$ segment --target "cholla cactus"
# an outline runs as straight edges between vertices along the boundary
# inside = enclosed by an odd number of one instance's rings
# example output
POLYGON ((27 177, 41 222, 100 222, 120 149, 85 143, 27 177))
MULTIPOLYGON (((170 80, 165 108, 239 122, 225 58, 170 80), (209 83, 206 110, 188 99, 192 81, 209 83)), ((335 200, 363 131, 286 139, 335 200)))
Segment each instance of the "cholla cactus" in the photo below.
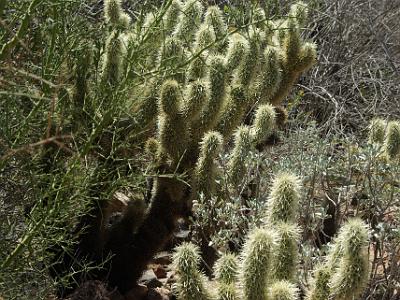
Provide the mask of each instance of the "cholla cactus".
POLYGON ((206 285, 206 280, 204 275, 199 272, 197 268, 200 260, 199 251, 198 247, 188 243, 184 243, 176 249, 173 259, 175 268, 178 272, 179 278, 175 287, 177 295, 179 300, 210 300, 211 297, 207 290, 206 285))
POLYGON ((385 137, 386 121, 382 119, 374 119, 370 122, 369 129, 369 143, 374 144, 382 144, 384 141, 385 137))
POLYGON ((293 283, 283 280, 281 281, 276 281, 271 287, 269 293, 269 300, 298 300, 299 298, 299 292, 297 287, 293 283))
POLYGON ((218 284, 218 291, 217 289, 218 300, 240 300, 238 293, 236 285, 238 274, 239 263, 235 255, 231 254, 224 254, 216 261, 214 269, 215 277, 218 284))
POLYGON ((268 214, 268 222, 275 224, 282 222, 295 222, 298 209, 299 194, 300 188, 299 183, 299 179, 292 174, 288 173, 281 173, 276 176, 273 182, 271 190, 270 198, 269 198, 267 214, 268 214))
POLYGON ((105 0, 104 3, 104 8, 105 18, 106 22, 115 27, 120 27, 120 26, 124 28, 128 27, 130 23, 130 17, 124 12, 122 7, 121 4, 121 0, 105 0))
POLYGON ((244 246, 242 254, 242 263, 240 273, 240 281, 243 288, 243 295, 245 300, 267 300, 268 273, 270 269, 273 247, 273 241, 274 243, 273 235, 269 230, 258 228, 251 231, 244 246))
MULTIPOLYGON (((251 230, 243 247, 239 265, 231 254, 224 254, 217 262, 215 267, 216 281, 218 299, 271 300, 299 300, 299 289, 297 285, 298 244, 300 237, 298 226, 293 223, 283 222, 282 218, 290 221, 294 219, 294 213, 289 213, 283 216, 278 223, 270 222, 265 223, 263 228, 256 228, 251 230)), ((338 236, 325 259, 325 263, 318 266, 314 274, 314 280, 306 296, 306 300, 342 300, 357 299, 365 287, 368 280, 369 270, 369 264, 367 252, 368 242, 368 233, 365 223, 359 219, 355 218, 348 221, 341 229, 338 236)), ((196 291, 202 291, 204 284, 199 281, 197 273, 190 268, 195 264, 191 263, 187 274, 182 274, 183 268, 178 269, 181 277, 178 281, 182 289, 186 289, 184 283, 192 273, 194 280, 193 285, 198 286, 196 291)), ((274 195, 278 199, 284 199, 288 190, 275 187, 274 195), (282 195, 275 195, 282 192, 282 195)), ((297 207, 295 203, 298 196, 291 195, 289 203, 297 207)), ((187 291, 180 290, 181 294, 187 295, 192 288, 187 282, 187 291)), ((198 256, 197 251, 192 251, 193 258, 186 261, 193 262, 198 256)), ((291 182, 297 184, 298 179, 293 176, 291 182)), ((181 255, 176 255, 178 259, 175 264, 179 264, 181 255)), ((177 299, 190 299, 183 297, 177 299)), ((289 174, 285 174, 286 179, 289 174)), ((296 187, 294 191, 298 192, 296 187)))
POLYGON ((400 122, 396 121, 390 121, 387 126, 386 135, 384 143, 384 149, 388 158, 392 160, 399 157, 400 151, 400 122))
MULTIPOLYGON (((315 63, 316 51, 314 45, 301 39, 301 23, 305 13, 295 6, 290 12, 296 17, 288 17, 284 27, 266 20, 270 15, 269 11, 255 11, 255 23, 232 31, 219 8, 210 6, 206 12, 200 0, 174 1, 168 3, 168 11, 148 13, 145 20, 131 26, 119 0, 106 0, 105 5, 105 17, 112 30, 107 40, 102 65, 101 83, 117 88, 122 81, 125 85, 117 91, 133 97, 126 104, 134 108, 125 116, 129 121, 123 133, 140 146, 147 140, 147 155, 155 161, 153 170, 156 174, 151 192, 150 206, 134 235, 110 245, 103 241, 105 250, 115 254, 110 262, 111 268, 108 279, 111 286, 117 286, 122 293, 127 292, 135 283, 151 258, 171 238, 178 221, 200 189, 209 198, 212 194, 216 180, 215 159, 225 144, 234 138, 234 146, 229 157, 227 169, 232 181, 228 189, 234 188, 246 172, 246 157, 256 141, 266 137, 276 126, 276 110, 271 108, 282 101, 301 73, 315 63), (244 117, 252 108, 257 112, 253 124, 241 126, 244 117), (148 139, 155 133, 155 139, 148 139)), ((294 249, 298 239, 293 228, 286 224, 281 224, 281 235, 274 236, 264 228, 255 230, 250 234, 242 258, 241 280, 247 299, 265 299, 268 294, 268 273, 273 260, 270 254, 273 248, 294 249)), ((285 174, 274 185, 270 200, 269 216, 272 227, 284 222, 291 224, 295 222, 298 183, 296 177, 285 174)), ((175 258, 183 283, 178 288, 181 299, 208 299, 201 274, 196 272, 197 251, 186 244, 175 258)), ((221 287, 220 299, 235 299, 234 283, 223 283, 221 287)), ((285 258, 292 269, 297 263, 294 255, 285 258)), ((287 280, 294 280, 291 272, 287 280)), ((113 120, 115 116, 103 120, 113 120)))
POLYGON ((368 281, 369 272, 368 247, 368 232, 365 223, 359 219, 351 219, 341 230, 338 237, 338 242, 342 245, 343 253, 340 258, 338 265, 333 274, 330 282, 331 294, 333 299, 338 300, 355 299, 362 293, 368 281))
POLYGON ((123 42, 118 32, 114 30, 110 35, 107 41, 105 50, 105 54, 103 63, 102 76, 103 82, 104 82, 112 86, 116 86, 121 79, 123 70, 122 71, 122 66, 124 57, 126 50, 123 42))

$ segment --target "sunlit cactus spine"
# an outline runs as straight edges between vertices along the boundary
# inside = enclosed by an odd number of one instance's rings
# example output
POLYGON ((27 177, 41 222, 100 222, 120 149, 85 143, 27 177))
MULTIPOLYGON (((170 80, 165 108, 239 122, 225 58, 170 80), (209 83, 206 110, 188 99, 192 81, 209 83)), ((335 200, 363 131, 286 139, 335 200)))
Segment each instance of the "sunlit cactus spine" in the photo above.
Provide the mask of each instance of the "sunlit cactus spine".
POLYGON ((206 83, 197 79, 196 81, 190 83, 186 90, 183 105, 182 112, 184 116, 188 121, 192 122, 198 119, 201 111, 208 98, 208 87, 206 83))
POLYGON ((184 3, 182 8, 182 12, 180 15, 179 23, 177 25, 174 32, 174 36, 179 39, 183 42, 189 45, 192 43, 195 33, 201 23, 201 20, 204 8, 200 1, 196 0, 189 0, 184 3))
POLYGON ((234 132, 234 147, 230 155, 227 165, 227 171, 230 181, 235 185, 239 184, 242 181, 246 171, 246 159, 251 148, 252 142, 253 142, 250 127, 246 126, 241 126, 234 132))
POLYGON ((390 121, 387 126, 385 139, 384 144, 384 149, 387 156, 389 160, 393 160, 399 157, 400 151, 400 122, 396 121, 390 121))
POLYGON ((216 262, 214 268, 215 279, 217 282, 218 286, 217 290, 218 300, 240 300, 239 295, 237 289, 237 285, 239 262, 236 256, 232 254, 228 253, 222 255, 216 262))
POLYGON ((370 144, 383 144, 383 143, 385 139, 385 132, 387 124, 387 123, 384 119, 375 118, 370 122, 369 129, 369 136, 368 140, 370 144))
POLYGON ((205 104, 205 105, 200 113, 199 120, 192 125, 196 130, 198 134, 202 134, 213 128, 219 120, 219 113, 224 103, 226 94, 226 69, 223 57, 219 55, 215 55, 210 57, 208 61, 209 67, 207 79, 207 83, 209 87, 209 96, 205 104))
POLYGON ((210 6, 206 11, 204 18, 204 21, 206 25, 214 29, 216 39, 219 40, 221 45, 224 45, 223 40, 223 38, 227 35, 228 31, 228 29, 224 19, 223 13, 218 6, 210 6))
POLYGON ((281 67, 279 59, 279 55, 277 49, 273 47, 268 47, 264 51, 263 55, 261 58, 261 65, 259 74, 255 81, 255 92, 257 99, 262 103, 268 103, 277 90, 281 81, 281 67))
POLYGON ((228 45, 226 57, 226 64, 227 74, 230 76, 236 68, 241 68, 244 62, 244 58, 246 57, 249 50, 249 44, 247 40, 240 34, 237 33, 230 36, 228 41, 228 45))
POLYGON ((161 151, 169 156, 175 165, 179 163, 185 153, 188 142, 188 135, 187 124, 179 109, 182 101, 182 95, 178 83, 174 80, 167 80, 163 85, 161 89, 160 96, 159 132, 159 139, 161 151))
POLYGON ((253 142, 258 143, 268 138, 273 131, 276 125, 276 115, 275 110, 273 106, 269 104, 260 105, 255 112, 255 116, 253 124, 251 128, 251 133, 253 137, 253 142))
POLYGON ((243 290, 243 298, 246 300, 268 300, 268 287, 269 283, 268 280, 271 263, 274 239, 272 233, 265 229, 258 228, 252 230, 246 240, 242 253, 240 273, 239 277, 240 279, 240 284, 243 290))
POLYGON ((113 31, 107 40, 106 45, 103 63, 102 74, 102 81, 112 86, 116 86, 120 81, 122 77, 123 73, 123 60, 126 53, 126 49, 118 32, 117 31, 113 31))
POLYGON ((222 148, 223 143, 223 139, 220 133, 211 131, 205 134, 202 141, 200 145, 200 153, 195 170, 195 175, 197 183, 197 188, 199 192, 202 192, 209 196, 214 192, 215 188, 215 165, 214 161, 220 152, 222 148))
POLYGON ((361 219, 355 218, 348 221, 341 229, 338 236, 338 242, 340 242, 342 246, 343 252, 338 265, 332 277, 330 284, 332 299, 337 300, 357 299, 359 297, 366 286, 369 276, 368 238, 368 231, 365 223, 361 219))
POLYGON ((298 206, 300 195, 300 183, 298 177, 292 174, 288 173, 281 173, 276 176, 273 182, 269 199, 267 212, 268 218, 268 223, 275 224, 282 222, 295 222, 298 211, 298 206))
POLYGON ((279 223, 273 227, 276 232, 277 236, 277 240, 276 245, 274 248, 274 256, 272 270, 274 280, 285 280, 294 283, 296 282, 298 266, 298 245, 300 238, 300 230, 298 226, 293 223, 279 223))
POLYGON ((213 44, 216 38, 213 28, 204 23, 200 25, 200 26, 196 32, 195 37, 194 47, 193 47, 196 52, 199 51, 203 50, 207 48, 212 44, 213 44))
POLYGON ((173 258, 173 264, 177 272, 178 277, 177 282, 174 288, 176 292, 178 300, 211 300, 212 298, 206 286, 206 277, 198 271, 198 267, 200 259, 199 250, 197 246, 189 243, 184 243, 176 248, 173 258))
POLYGON ((242 121, 244 115, 246 111, 248 105, 248 101, 247 96, 245 92, 245 88, 241 85, 233 85, 230 90, 230 91, 223 109, 219 117, 219 122, 216 127, 219 132, 225 137, 229 137, 232 133, 239 125, 242 121))
POLYGON ((283 280, 279 281, 277 281, 272 284, 269 290, 269 295, 268 300, 299 300, 299 291, 297 287, 293 283, 283 280))
POLYGON ((124 12, 122 6, 121 0, 105 0, 104 3, 104 8, 105 18, 107 23, 114 26, 115 27, 121 27, 125 28, 129 26, 130 22, 130 18, 129 15, 124 12))
POLYGON ((256 75, 256 72, 259 62, 257 58, 259 57, 261 49, 260 47, 261 37, 261 33, 259 29, 254 29, 250 31, 248 40, 249 44, 249 51, 245 53, 245 57, 243 58, 243 62, 240 66, 235 73, 234 78, 234 83, 239 83, 246 87, 250 85, 253 79, 256 75))
POLYGON ((181 12, 182 12, 183 6, 182 2, 179 0, 172 0, 170 5, 168 9, 163 18, 163 24, 166 36, 172 33, 174 29, 177 25, 178 24, 181 12))
POLYGON ((330 292, 330 288, 329 283, 332 277, 332 266, 324 265, 317 266, 314 272, 312 281, 312 285, 311 289, 307 291, 306 300, 324 300, 329 299, 330 292))
POLYGON ((302 1, 298 1, 297 3, 293 4, 290 8, 289 17, 297 19, 296 20, 300 26, 303 26, 305 23, 308 17, 308 6, 302 1))

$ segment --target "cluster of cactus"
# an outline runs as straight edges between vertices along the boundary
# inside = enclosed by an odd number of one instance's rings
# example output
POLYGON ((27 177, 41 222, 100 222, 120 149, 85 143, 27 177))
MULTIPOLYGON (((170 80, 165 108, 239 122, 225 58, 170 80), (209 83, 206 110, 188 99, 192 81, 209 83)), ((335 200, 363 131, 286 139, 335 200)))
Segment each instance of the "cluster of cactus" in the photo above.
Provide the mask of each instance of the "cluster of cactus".
POLYGON ((385 155, 389 160, 394 160, 400 158, 400 121, 385 121, 387 120, 377 118, 372 120, 369 127, 369 143, 372 144, 377 145, 382 148, 385 155))
MULTIPOLYGON (((301 38, 301 32, 307 13, 306 5, 301 2, 291 6, 288 17, 274 20, 268 12, 257 6, 247 25, 233 30, 224 18, 224 14, 216 5, 205 8, 200 0, 169 0, 159 12, 147 15, 144 20, 133 23, 121 6, 121 0, 104 0, 105 19, 109 32, 101 61, 100 85, 111 100, 114 91, 120 92, 120 87, 132 81, 133 107, 127 114, 126 136, 133 136, 136 144, 144 145, 148 155, 152 158, 152 169, 154 176, 149 207, 132 211, 128 210, 117 223, 105 228, 103 203, 92 227, 100 232, 99 257, 112 254, 109 269, 104 272, 110 285, 115 286, 123 293, 132 288, 151 258, 172 237, 177 222, 199 191, 210 197, 214 192, 217 173, 215 159, 232 137, 233 145, 227 164, 228 174, 233 186, 242 178, 246 168, 245 158, 254 145, 269 136, 285 114, 281 104, 300 75, 316 62, 316 45, 301 38), (254 112, 252 125, 240 125, 248 111, 254 112), (142 60, 134 53, 145 49, 146 59, 142 60), (140 60, 134 66, 135 58, 140 60)), ((86 71, 82 70, 80 78, 86 79, 86 71)), ((87 84, 81 84, 82 96, 87 84)), ((117 103, 124 108, 126 103, 117 103)))
MULTIPOLYGON (((179 300, 204 299, 233 300, 237 299, 252 300, 291 300, 300 299, 298 246, 300 242, 300 229, 296 222, 297 209, 300 195, 299 179, 295 176, 283 172, 275 178, 267 205, 265 221, 263 225, 250 231, 239 257, 229 253, 222 254, 214 268, 215 279, 210 283, 198 269, 200 256, 198 248, 194 244, 185 243, 177 247, 173 257, 173 263, 178 275, 175 292, 179 300)), ((343 300, 358 299, 367 284, 369 275, 368 244, 368 231, 364 222, 357 218, 349 220, 341 229, 335 241, 331 246, 326 256, 316 268, 314 276, 306 293, 306 300, 343 300)))

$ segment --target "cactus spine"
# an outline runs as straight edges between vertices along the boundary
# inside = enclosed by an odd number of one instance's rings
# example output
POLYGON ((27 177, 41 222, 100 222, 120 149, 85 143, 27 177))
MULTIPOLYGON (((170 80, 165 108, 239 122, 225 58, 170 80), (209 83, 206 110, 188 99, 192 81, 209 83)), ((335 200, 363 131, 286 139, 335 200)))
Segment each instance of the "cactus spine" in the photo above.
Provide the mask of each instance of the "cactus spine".
POLYGON ((207 291, 206 284, 206 280, 203 274, 200 273, 197 269, 200 260, 199 251, 196 245, 185 243, 178 247, 173 257, 175 268, 179 274, 179 278, 176 285, 176 289, 179 300, 209 300, 212 298, 207 291))
POLYGON ((384 144, 384 148, 387 156, 390 160, 394 160, 394 159, 399 157, 400 151, 400 122, 396 121, 390 121, 387 126, 386 135, 384 144))
POLYGON ((370 144, 383 144, 385 137, 386 121, 382 119, 374 119, 370 122, 369 129, 369 139, 368 139, 370 144))

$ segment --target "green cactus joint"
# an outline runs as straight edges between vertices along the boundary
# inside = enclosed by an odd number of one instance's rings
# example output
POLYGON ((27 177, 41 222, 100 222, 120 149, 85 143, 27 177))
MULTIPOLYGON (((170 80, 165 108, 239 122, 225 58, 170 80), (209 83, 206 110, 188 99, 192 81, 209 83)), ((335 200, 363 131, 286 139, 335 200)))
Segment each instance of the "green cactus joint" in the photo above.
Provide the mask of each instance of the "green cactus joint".
POLYGON ((338 240, 342 245, 343 250, 343 254, 340 258, 339 264, 332 277, 330 284, 331 290, 331 294, 335 300, 339 300, 356 299, 362 292, 367 284, 369 275, 368 244, 368 231, 364 222, 361 219, 355 218, 348 221, 341 229, 339 233, 338 240))
POLYGON ((324 300, 329 299, 330 291, 329 283, 331 279, 332 275, 332 268, 329 267, 325 265, 321 265, 317 267, 316 268, 314 274, 314 278, 311 289, 307 291, 306 300, 324 300))
POLYGON ((204 18, 205 25, 210 27, 214 29, 215 35, 217 39, 221 39, 226 36, 228 31, 227 26, 224 19, 223 13, 219 8, 218 6, 209 6, 207 10, 206 11, 204 18))
POLYGON ((200 25, 203 12, 204 8, 200 1, 196 0, 189 0, 184 3, 182 8, 182 12, 180 16, 179 22, 173 33, 175 37, 179 39, 186 44, 190 45, 194 37, 195 32, 200 25))
POLYGON ((274 248, 275 257, 274 255, 272 270, 273 270, 273 277, 278 280, 284 280, 289 281, 294 283, 297 277, 298 263, 298 245, 300 238, 300 230, 298 226, 293 223, 279 223, 274 226, 278 236, 276 245, 274 248))
POLYGON ((183 3, 179 0, 172 0, 170 6, 165 14, 163 18, 163 22, 165 33, 166 36, 172 33, 174 29, 177 25, 180 18, 181 12, 183 8, 183 3))
POLYGON ((239 279, 240 277, 240 283, 243 288, 243 295, 245 300, 267 300, 268 274, 270 268, 273 243, 274 242, 272 233, 265 229, 255 228, 257 229, 252 230, 247 238, 242 252, 241 265, 239 279))
POLYGON ((268 300, 298 300, 299 298, 299 291, 297 287, 293 283, 283 280, 279 281, 277 281, 272 284, 269 290, 269 296, 268 300))
POLYGON ((246 169, 245 165, 247 155, 251 148, 252 144, 252 137, 250 127, 246 126, 239 126, 234 135, 234 147, 230 155, 227 165, 227 172, 230 180, 234 185, 238 185, 243 179, 245 174, 246 169))
POLYGON ((241 85, 233 85, 230 91, 225 104, 223 108, 219 118, 220 120, 216 127, 217 131, 221 132, 224 137, 228 138, 241 122, 246 111, 248 104, 248 100, 245 92, 245 88, 241 85))
POLYGON ((385 153, 390 160, 393 160, 399 157, 400 151, 400 122, 396 121, 390 121, 387 126, 385 139, 384 144, 385 153))
POLYGON ((384 143, 385 135, 385 130, 387 125, 386 121, 382 119, 376 118, 371 121, 369 127, 369 136, 368 140, 370 144, 382 144, 384 143))
POLYGON ((212 131, 208 131, 204 136, 200 145, 200 154, 196 166, 195 171, 195 175, 197 183, 197 190, 206 194, 206 196, 211 196, 211 195, 215 189, 215 165, 214 161, 216 157, 220 152, 222 148, 223 143, 223 139, 220 133, 212 131))
POLYGON ((122 41, 120 36, 117 31, 113 31, 107 40, 106 45, 105 54, 103 63, 102 74, 102 78, 103 82, 108 84, 112 86, 116 86, 119 82, 121 80, 123 71, 122 68, 122 64, 126 51, 125 47, 122 41))
POLYGON ((254 143, 259 143, 268 138, 273 131, 276 125, 276 115, 274 107, 271 105, 267 104, 265 105, 260 105, 257 109, 255 113, 255 118, 253 124, 251 128, 251 132, 253 136, 254 143))
POLYGON ((214 272, 216 280, 220 283, 231 284, 236 282, 237 280, 238 274, 239 262, 237 258, 234 254, 229 253, 225 253, 216 261, 214 269, 214 272))
POLYGON ((241 35, 237 33, 229 36, 227 53, 226 58, 226 65, 227 73, 230 77, 234 71, 238 68, 242 68, 243 61, 245 56, 246 58, 249 51, 249 44, 247 40, 241 35))
POLYGON ((189 243, 184 243, 177 247, 173 256, 173 264, 178 273, 178 279, 175 288, 178 300, 210 300, 212 299, 207 290, 205 276, 199 272, 197 268, 200 260, 199 251, 198 247, 189 243))
POLYGON ((276 224, 280 222, 295 222, 299 203, 300 193, 300 186, 298 177, 289 173, 281 173, 276 176, 273 182, 269 199, 268 206, 268 211, 267 211, 269 223, 276 224))
POLYGON ((104 3, 104 10, 106 23, 110 24, 116 27, 119 27, 126 28, 129 26, 130 22, 130 17, 124 12, 122 7, 121 0, 105 0, 104 3))

